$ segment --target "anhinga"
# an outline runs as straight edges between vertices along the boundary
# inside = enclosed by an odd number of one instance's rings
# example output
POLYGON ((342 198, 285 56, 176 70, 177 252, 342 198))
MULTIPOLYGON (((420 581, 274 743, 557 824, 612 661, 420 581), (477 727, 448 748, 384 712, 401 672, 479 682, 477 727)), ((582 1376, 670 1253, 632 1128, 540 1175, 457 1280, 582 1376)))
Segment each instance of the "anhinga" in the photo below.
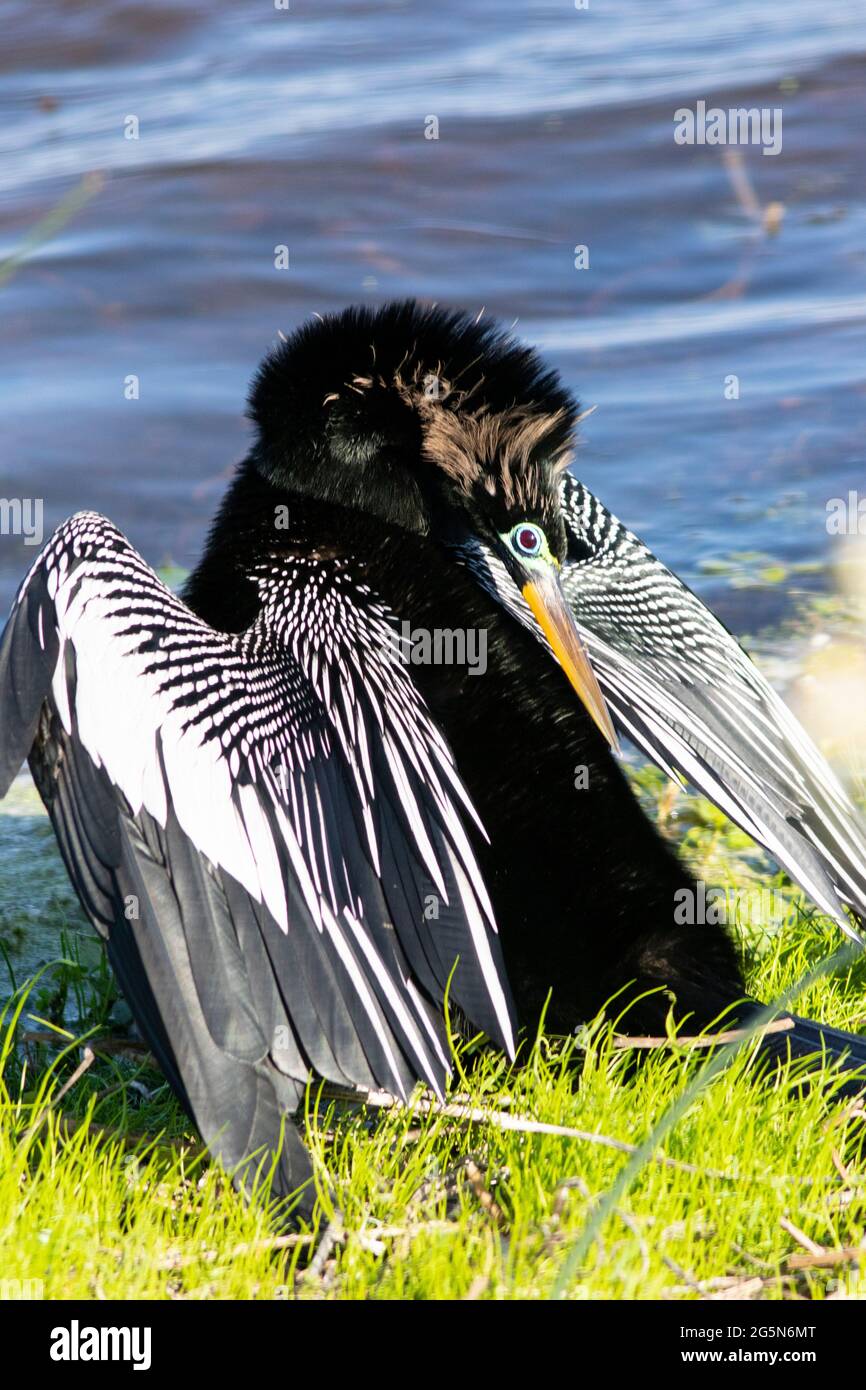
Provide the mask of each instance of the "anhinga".
MULTIPOLYGON (((695 881, 640 809, 611 750, 615 726, 665 768, 703 791, 768 850, 849 933, 866 914, 866 839, 854 808, 816 749, 728 633, 696 598, 568 472, 576 403, 534 353, 484 321, 407 302, 374 311, 359 308, 306 325, 264 360, 250 397, 257 438, 229 490, 182 599, 169 590, 109 520, 84 511, 59 527, 23 582, 0 648, 0 795, 27 756, 81 904, 97 928, 140 1028, 210 1147, 232 1171, 282 1145, 273 1190, 287 1194, 309 1175, 309 1159, 291 1123, 309 1076, 406 1095, 419 1080, 441 1091, 449 1070, 443 998, 511 1054, 519 1024, 534 1022, 553 988, 547 1025, 567 1032, 618 993, 630 1030, 662 1032, 672 998, 694 1032, 745 997, 737 956, 722 926, 677 923, 674 902, 695 881), (487 665, 412 661, 406 632, 485 634, 487 665)), ((795 1019, 783 1042, 796 1056, 823 1048, 849 1065, 866 1063, 866 1042, 795 1019)))

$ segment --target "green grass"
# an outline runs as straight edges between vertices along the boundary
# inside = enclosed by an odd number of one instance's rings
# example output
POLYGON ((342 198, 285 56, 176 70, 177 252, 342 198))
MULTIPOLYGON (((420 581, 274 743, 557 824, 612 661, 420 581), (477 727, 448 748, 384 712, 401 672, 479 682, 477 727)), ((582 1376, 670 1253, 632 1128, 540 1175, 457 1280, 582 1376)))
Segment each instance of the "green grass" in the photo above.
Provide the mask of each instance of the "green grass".
MULTIPOLYGON (((802 1067, 760 1082, 750 1047, 695 1095, 658 1150, 669 1162, 646 1161, 575 1264, 575 1248, 629 1155, 589 1139, 512 1131, 447 1115, 356 1108, 311 1097, 307 1126, 321 1184, 322 1212, 313 1236, 329 1233, 313 1264, 315 1240, 285 1238, 263 1192, 246 1204, 207 1157, 157 1071, 136 1055, 103 1055, 61 1096, 83 1055, 74 1033, 117 1037, 123 1023, 110 978, 94 960, 83 930, 74 919, 61 942, 63 963, 47 964, 7 1005, 0 1058, 0 1296, 28 1292, 49 1298, 548 1298, 697 1298, 725 1292, 772 1299, 866 1294, 855 1263, 806 1270, 788 1262, 806 1252, 788 1222, 825 1250, 858 1247, 866 1224, 866 1164, 860 1117, 816 1088, 804 1099, 795 1093, 802 1067), (44 1041, 71 1008, 78 1022, 67 1038, 44 1041)), ((518 1068, 478 1045, 463 1045, 453 1090, 461 1103, 639 1146, 706 1060, 682 1049, 657 1051, 638 1067, 614 1042, 610 1023, 598 1024, 578 1038, 525 1040, 518 1068)), ((839 946, 838 928, 811 914, 781 877, 772 878, 761 854, 704 801, 669 796, 660 777, 644 769, 635 775, 639 793, 710 883, 773 885, 786 895, 785 920, 738 935, 751 990, 772 999, 839 946)), ((866 968, 862 962, 812 985, 797 1002, 800 1011, 848 1029, 863 1028, 866 968)))

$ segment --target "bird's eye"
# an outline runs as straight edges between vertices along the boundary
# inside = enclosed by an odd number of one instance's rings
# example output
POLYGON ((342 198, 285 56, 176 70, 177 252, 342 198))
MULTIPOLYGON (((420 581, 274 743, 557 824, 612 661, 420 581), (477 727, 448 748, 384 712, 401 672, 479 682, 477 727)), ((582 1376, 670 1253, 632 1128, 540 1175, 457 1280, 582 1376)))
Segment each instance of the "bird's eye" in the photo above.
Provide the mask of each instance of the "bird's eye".
POLYGON ((537 556, 543 551, 545 541, 544 534, 540 528, 532 524, 525 523, 514 528, 510 536, 510 543, 515 552, 523 556, 537 556))

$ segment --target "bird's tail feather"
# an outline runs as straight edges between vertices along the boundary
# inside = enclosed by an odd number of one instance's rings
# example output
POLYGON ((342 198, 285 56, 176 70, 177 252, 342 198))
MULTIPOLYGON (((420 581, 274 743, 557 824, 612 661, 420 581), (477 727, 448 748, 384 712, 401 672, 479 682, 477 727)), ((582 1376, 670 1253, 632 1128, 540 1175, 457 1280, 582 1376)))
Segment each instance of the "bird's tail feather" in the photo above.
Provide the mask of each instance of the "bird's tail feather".
POLYGON ((761 1056, 778 1065, 808 1058, 821 1058, 832 1064, 837 1064, 837 1070, 847 1075, 836 1093, 841 1098, 852 1098, 866 1091, 866 1037, 839 1030, 795 1015, 781 1015, 780 1022, 789 1022, 791 1026, 783 1030, 766 1033, 761 1042, 761 1056))

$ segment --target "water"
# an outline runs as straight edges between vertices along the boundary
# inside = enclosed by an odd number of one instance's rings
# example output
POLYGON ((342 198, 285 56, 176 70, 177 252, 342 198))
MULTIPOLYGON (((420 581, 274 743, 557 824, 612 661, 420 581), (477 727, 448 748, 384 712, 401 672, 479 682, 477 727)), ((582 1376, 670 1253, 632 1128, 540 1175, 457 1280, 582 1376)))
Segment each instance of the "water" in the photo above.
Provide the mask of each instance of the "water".
MULTIPOLYGON (((866 8, 861 2, 784 0, 704 6, 692 0, 594 0, 581 12, 568 0, 329 3, 293 0, 287 13, 262 0, 199 7, 162 0, 79 0, 50 8, 6 0, 0 69, 0 257, 8 255, 89 170, 103 174, 102 189, 0 289, 0 496, 43 497, 46 529, 85 505, 108 513, 153 563, 192 564, 225 480, 249 437, 242 410, 249 376, 274 337, 313 313, 410 294, 492 312, 544 349, 595 414, 588 421, 577 472, 735 625, 775 616, 791 585, 744 602, 711 573, 714 559, 733 550, 766 552, 790 565, 831 557, 825 501, 864 484, 863 443, 866 230, 861 143, 866 117, 866 8), (702 98, 715 105, 782 107, 783 151, 773 158, 743 147, 740 164, 758 203, 785 206, 778 234, 765 235, 737 195, 721 149, 674 144, 673 112, 702 98), (290 269, 274 269, 274 246, 288 245, 290 269), (575 245, 589 246, 590 269, 574 269, 575 245), (140 400, 124 400, 124 378, 139 377, 140 400), (739 377, 740 399, 725 400, 725 377, 739 377), (423 138, 427 116, 439 117, 439 141, 423 138), (139 118, 139 140, 123 138, 128 115, 139 118)), ((0 536, 0 602, 5 608, 35 552, 17 537, 0 536)))

